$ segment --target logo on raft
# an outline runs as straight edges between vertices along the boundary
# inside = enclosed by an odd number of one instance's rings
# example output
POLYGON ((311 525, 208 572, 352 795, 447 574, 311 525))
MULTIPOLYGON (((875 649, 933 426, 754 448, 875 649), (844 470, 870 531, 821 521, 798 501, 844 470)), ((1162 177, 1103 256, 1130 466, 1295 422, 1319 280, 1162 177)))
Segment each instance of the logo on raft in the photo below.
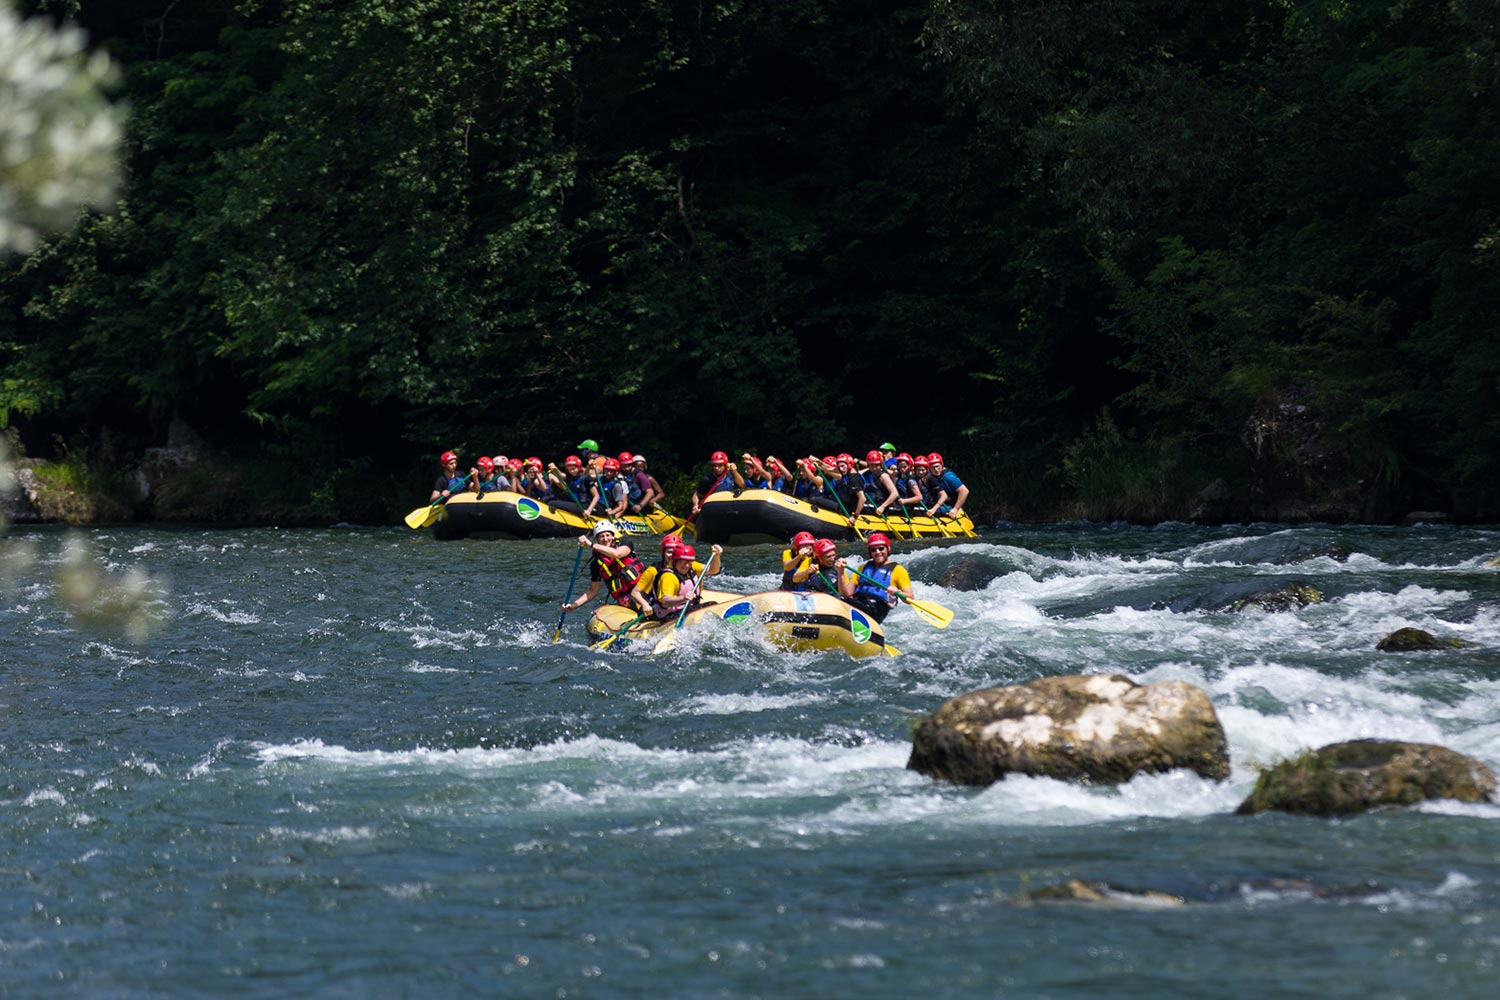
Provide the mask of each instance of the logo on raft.
POLYGON ((739 602, 726 609, 722 615, 723 621, 739 624, 744 624, 754 612, 753 606, 748 602, 739 602))
POLYGON ((872 628, 869 619, 859 611, 851 608, 850 615, 851 632, 855 640, 859 643, 865 643, 870 639, 872 628))
POLYGON ((517 512, 522 519, 526 521, 531 521, 537 519, 541 514, 541 507, 536 501, 530 498, 522 498, 516 501, 516 508, 517 512))

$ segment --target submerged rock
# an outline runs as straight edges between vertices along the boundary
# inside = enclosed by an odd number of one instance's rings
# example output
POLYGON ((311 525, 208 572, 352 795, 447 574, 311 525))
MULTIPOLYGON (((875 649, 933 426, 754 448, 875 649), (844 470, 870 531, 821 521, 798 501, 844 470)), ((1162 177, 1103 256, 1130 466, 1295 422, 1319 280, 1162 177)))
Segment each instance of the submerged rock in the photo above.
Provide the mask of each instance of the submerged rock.
POLYGON ((1181 897, 1153 890, 1136 890, 1119 888, 1104 882, 1073 879, 1063 884, 1045 887, 1025 893, 1021 898, 1024 902, 1073 902, 1112 906, 1123 906, 1173 907, 1185 905, 1185 900, 1181 897))
POLYGON ((1423 651, 1473 647, 1475 644, 1456 638, 1437 638, 1427 631, 1412 627, 1404 627, 1387 635, 1376 644, 1377 650, 1389 652, 1400 652, 1423 651))
POLYGON ((1215 781, 1229 777, 1226 736, 1206 693, 1194 686, 1177 680, 1140 686, 1122 675, 1046 677, 1021 685, 968 692, 951 699, 917 726, 908 768, 935 778, 962 784, 988 785, 1013 773, 1116 784, 1137 775, 1186 768, 1215 781))
POLYGON ((1253 814, 1270 809, 1298 814, 1326 816, 1352 815, 1383 806, 1406 805, 1430 799, 1453 799, 1466 802, 1493 801, 1497 782, 1492 771, 1477 760, 1437 745, 1378 740, 1356 740, 1329 745, 1263 771, 1252 793, 1237 809, 1238 814, 1253 814))
POLYGON ((966 591, 977 591, 983 589, 1000 575, 999 571, 975 559, 962 558, 950 565, 937 579, 936 584, 951 590, 966 591))
POLYGON ((1323 597, 1320 591, 1304 580, 1252 580, 1214 588, 1206 593, 1178 596, 1156 604, 1177 613, 1202 610, 1239 612, 1253 607, 1269 612, 1281 612, 1295 610, 1322 601, 1323 597))
POLYGON ((1291 581, 1284 584, 1268 588, 1232 602, 1225 610, 1238 612, 1250 607, 1257 607, 1268 612, 1283 612, 1321 602, 1323 598, 1320 591, 1305 581, 1291 581))

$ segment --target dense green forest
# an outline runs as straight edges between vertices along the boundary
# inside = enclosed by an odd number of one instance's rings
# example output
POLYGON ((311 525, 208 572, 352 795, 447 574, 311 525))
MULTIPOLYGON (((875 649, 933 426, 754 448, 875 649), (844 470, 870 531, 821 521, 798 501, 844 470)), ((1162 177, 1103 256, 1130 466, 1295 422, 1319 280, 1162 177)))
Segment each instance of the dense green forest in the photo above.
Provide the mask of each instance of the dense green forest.
POLYGON ((340 0, 34 0, 22 9, 76 23, 122 68, 118 97, 129 105, 118 208, 89 214, 29 254, 0 258, 0 421, 25 453, 117 465, 162 440, 174 416, 321 516, 385 518, 423 498, 438 450, 559 455, 582 435, 651 454, 656 468, 688 467, 712 449, 863 450, 882 440, 943 451, 977 490, 972 510, 1010 516, 1184 517, 1207 483, 1224 480, 1227 517, 1279 511, 1277 490, 1336 494, 1349 517, 1393 517, 1417 506, 1477 519, 1500 512, 1500 0, 340 0), (1262 437, 1295 410, 1318 438, 1313 469, 1304 442, 1262 437))

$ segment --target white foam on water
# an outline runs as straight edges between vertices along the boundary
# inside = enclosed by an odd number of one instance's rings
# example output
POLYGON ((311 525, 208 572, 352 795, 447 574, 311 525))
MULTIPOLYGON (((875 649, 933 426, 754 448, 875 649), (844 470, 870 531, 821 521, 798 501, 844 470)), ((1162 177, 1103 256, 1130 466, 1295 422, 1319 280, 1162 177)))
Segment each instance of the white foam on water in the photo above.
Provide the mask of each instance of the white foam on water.
POLYGON ((304 830, 280 826, 273 826, 267 829, 266 835, 276 840, 286 840, 324 844, 330 845, 374 840, 378 834, 374 827, 366 826, 350 826, 343 826, 304 830))
POLYGON ((813 691, 800 695, 729 694, 704 695, 689 699, 677 706, 673 711, 695 715, 733 715, 777 710, 799 706, 823 704, 827 699, 813 691))
MULTIPOLYGON (((261 620, 258 616, 250 612, 229 610, 222 611, 210 603, 199 601, 188 602, 184 609, 185 614, 192 616, 206 616, 226 624, 258 624, 261 620)), ((232 602, 226 600, 220 603, 231 604, 232 602)))

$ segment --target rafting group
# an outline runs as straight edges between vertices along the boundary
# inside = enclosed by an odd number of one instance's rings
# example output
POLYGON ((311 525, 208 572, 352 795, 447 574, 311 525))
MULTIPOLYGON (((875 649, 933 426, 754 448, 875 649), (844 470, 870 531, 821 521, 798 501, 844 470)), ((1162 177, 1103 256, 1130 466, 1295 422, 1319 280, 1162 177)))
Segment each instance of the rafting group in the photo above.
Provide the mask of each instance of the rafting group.
POLYGON ((561 606, 554 642, 560 639, 566 613, 591 604, 602 591, 609 600, 595 611, 587 628, 596 648, 651 638, 656 652, 669 648, 692 616, 709 616, 732 622, 759 622, 770 641, 785 648, 813 650, 841 649, 853 656, 898 654, 884 639, 883 620, 901 600, 938 628, 947 627, 953 613, 940 605, 916 599, 907 569, 891 559, 891 540, 878 532, 866 538, 867 558, 861 567, 840 556, 835 541, 800 531, 781 557, 781 585, 778 590, 743 595, 705 588, 704 579, 721 574, 723 547, 713 543, 702 562, 695 547, 674 533, 662 537, 659 562, 646 566, 629 539, 620 538, 613 524, 603 520, 578 539, 579 551, 567 592, 561 606), (590 554, 589 586, 580 597, 573 597, 583 553, 590 554))
POLYGON ((622 534, 666 534, 688 529, 699 542, 748 542, 784 539, 801 530, 844 540, 877 531, 898 537, 972 537, 974 526, 963 510, 970 492, 957 473, 946 467, 940 453, 911 455, 886 442, 860 460, 847 453, 799 458, 790 467, 772 455, 762 461, 753 451, 744 452, 737 463, 720 450, 709 456, 709 472, 696 485, 687 519, 676 519, 663 508, 663 487, 650 472, 644 455, 625 451, 613 459, 600 453, 597 441, 585 438, 560 465, 537 458, 481 457, 462 475, 456 452, 444 451, 428 504, 412 512, 405 521, 413 528, 432 526, 437 537, 563 537, 591 527, 597 518, 609 518, 622 534))

